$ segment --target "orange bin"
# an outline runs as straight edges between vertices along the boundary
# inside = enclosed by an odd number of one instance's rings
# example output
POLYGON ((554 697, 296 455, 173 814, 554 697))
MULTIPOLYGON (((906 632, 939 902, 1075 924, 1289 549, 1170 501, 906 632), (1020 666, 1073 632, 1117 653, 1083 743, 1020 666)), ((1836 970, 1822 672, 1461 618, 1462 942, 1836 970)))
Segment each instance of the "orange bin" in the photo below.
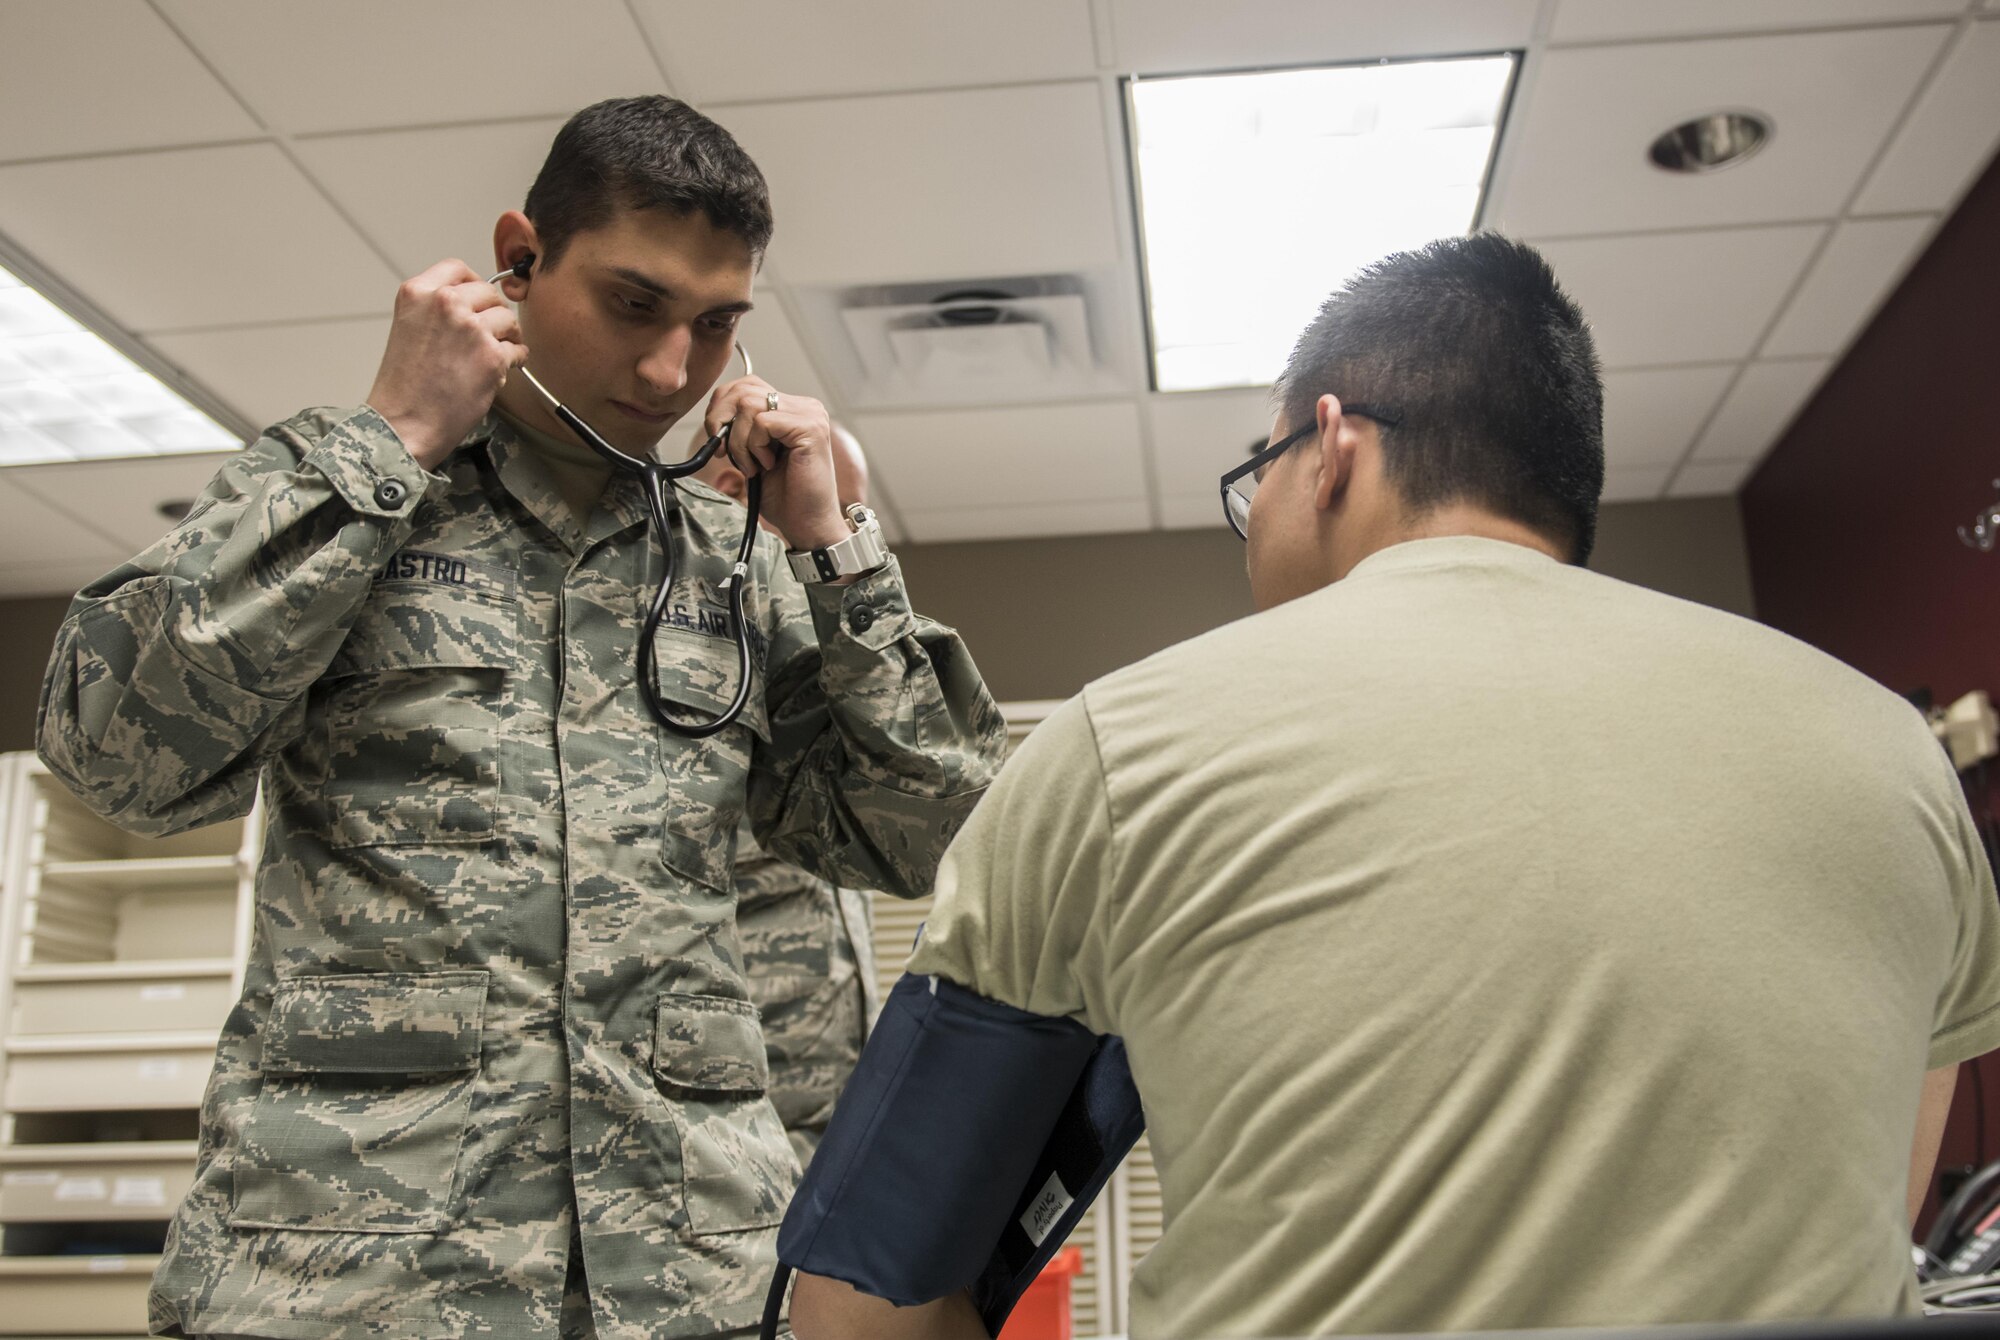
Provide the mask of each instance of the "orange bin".
POLYGON ((1060 1249, 1029 1286, 1010 1314, 997 1340, 1072 1340, 1071 1280, 1083 1269, 1081 1248, 1071 1246, 1060 1249))

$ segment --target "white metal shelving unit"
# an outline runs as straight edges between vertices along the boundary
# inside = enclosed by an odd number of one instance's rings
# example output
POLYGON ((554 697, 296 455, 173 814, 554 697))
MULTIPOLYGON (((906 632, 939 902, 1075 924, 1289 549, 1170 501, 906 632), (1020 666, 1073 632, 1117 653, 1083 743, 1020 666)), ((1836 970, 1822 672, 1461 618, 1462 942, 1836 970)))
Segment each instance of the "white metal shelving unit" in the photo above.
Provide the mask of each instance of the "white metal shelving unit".
POLYGON ((240 986, 249 930, 260 815, 162 839, 134 838, 90 813, 31 755, 0 756, 0 1334, 134 1336, 146 1330, 145 1296, 168 1220, 193 1178, 199 1109, 220 1029, 240 986))
MULTIPOLYGON (((220 1026, 239 991, 247 953, 261 814, 168 839, 132 838, 89 813, 29 754, 0 755, 0 1335, 133 1337, 145 1333, 145 1296, 166 1222, 193 1177, 199 1104, 220 1026)), ((1085 1260, 1072 1292, 1077 1336, 1119 1336, 1126 1331, 1129 1272, 1160 1235, 1160 1197, 1149 1149, 1142 1139, 1072 1239, 1085 1260)), ((931 901, 873 897, 876 959, 885 992, 898 976, 931 901)), ((1011 741, 1019 742, 1057 703, 1004 704, 1011 741)))

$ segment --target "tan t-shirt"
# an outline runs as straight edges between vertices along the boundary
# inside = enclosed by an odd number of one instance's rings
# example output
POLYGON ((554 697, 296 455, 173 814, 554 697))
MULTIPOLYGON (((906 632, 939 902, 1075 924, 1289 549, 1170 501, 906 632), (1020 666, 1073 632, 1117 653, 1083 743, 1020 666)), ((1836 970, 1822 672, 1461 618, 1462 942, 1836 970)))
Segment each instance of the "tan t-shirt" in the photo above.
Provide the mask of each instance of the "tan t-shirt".
POLYGON ((1821 653, 1752 623, 1616 582, 1501 542, 1446 538, 1397 545, 1334 586, 1171 649, 1091 685, 1025 742, 944 859, 937 908, 911 966, 1029 1011, 1070 1017, 1127 1039, 1163 1187, 1168 1226, 1132 1283, 1133 1336, 1225 1337, 1913 1313, 1916 1309, 1903 1195, 1923 1073, 2000 1046, 2000 927, 1994 888, 1953 773, 1916 711, 1821 653))
POLYGON ((608 484, 613 467, 582 442, 553 436, 525 424, 513 415, 500 411, 507 423, 530 449, 549 475, 571 516, 580 528, 587 525, 608 484))

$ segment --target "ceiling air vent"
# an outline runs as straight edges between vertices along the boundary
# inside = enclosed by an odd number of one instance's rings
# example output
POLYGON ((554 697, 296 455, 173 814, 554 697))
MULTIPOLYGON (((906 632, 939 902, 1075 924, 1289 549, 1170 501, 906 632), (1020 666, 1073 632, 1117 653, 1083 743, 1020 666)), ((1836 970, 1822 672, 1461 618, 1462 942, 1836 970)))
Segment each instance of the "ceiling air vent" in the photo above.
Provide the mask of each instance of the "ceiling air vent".
POLYGON ((839 314, 868 382, 884 397, 927 400, 1006 399, 1063 394, 1097 378, 1087 303, 1080 281, 1056 277, 896 286, 848 291, 839 314))

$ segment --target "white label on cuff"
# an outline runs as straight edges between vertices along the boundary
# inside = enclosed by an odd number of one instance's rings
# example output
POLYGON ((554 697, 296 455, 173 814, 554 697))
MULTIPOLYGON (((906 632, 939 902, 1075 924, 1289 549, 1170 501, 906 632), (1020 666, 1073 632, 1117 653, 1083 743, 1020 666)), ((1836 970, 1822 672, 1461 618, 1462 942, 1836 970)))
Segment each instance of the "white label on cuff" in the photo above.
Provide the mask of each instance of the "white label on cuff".
POLYGON ((187 994, 187 987, 179 984, 143 986, 138 993, 140 1001, 144 1003, 152 1003, 183 1000, 187 994))
POLYGON ((1062 1215, 1074 1203, 1074 1197, 1069 1194, 1053 1171, 1044 1186, 1019 1221, 1033 1244, 1039 1247, 1062 1215))
POLYGON ((108 1194, 107 1184, 101 1178, 73 1178, 59 1181, 55 1193, 55 1199, 60 1202, 104 1200, 108 1194))
POLYGON ((118 1177, 115 1182, 112 1200, 113 1205, 124 1207, 164 1207, 166 1203, 165 1184, 163 1177, 118 1177))

